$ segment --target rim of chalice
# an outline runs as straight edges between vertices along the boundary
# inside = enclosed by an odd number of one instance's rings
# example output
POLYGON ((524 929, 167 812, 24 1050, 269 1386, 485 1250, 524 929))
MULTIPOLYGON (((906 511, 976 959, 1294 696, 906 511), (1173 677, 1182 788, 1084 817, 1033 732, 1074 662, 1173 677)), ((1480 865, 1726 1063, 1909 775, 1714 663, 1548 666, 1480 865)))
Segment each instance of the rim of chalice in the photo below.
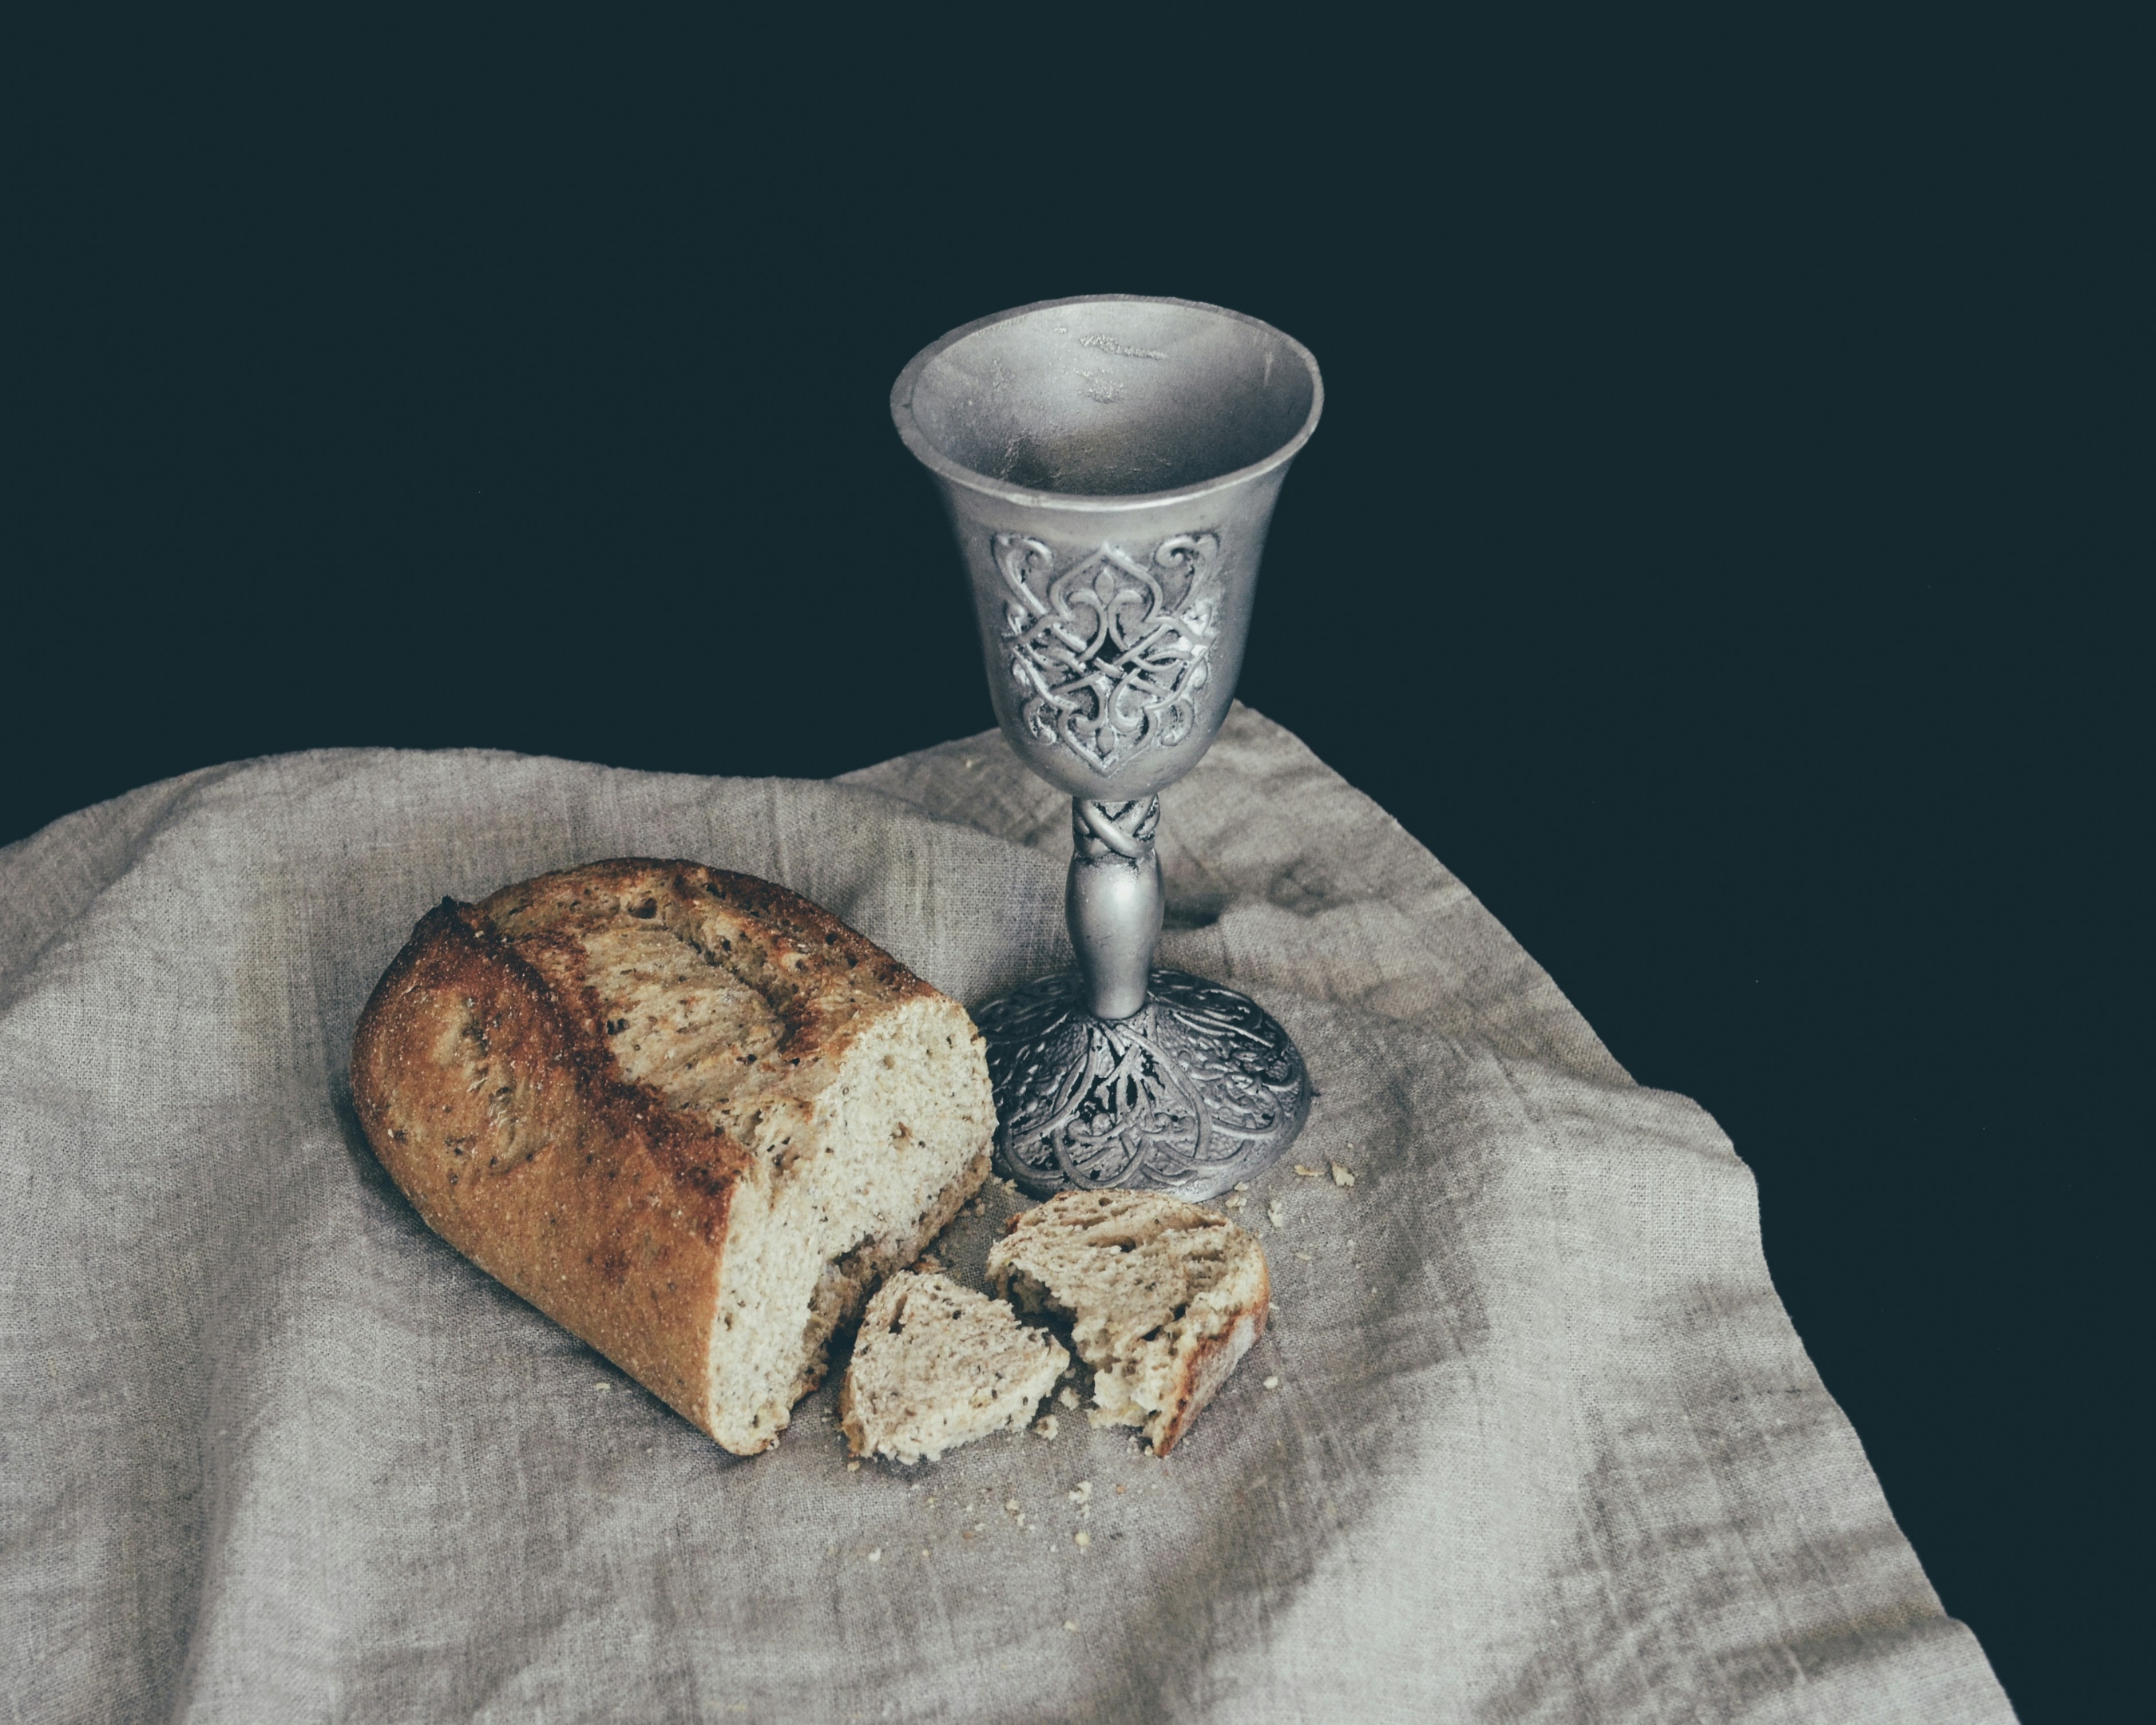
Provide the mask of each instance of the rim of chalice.
MULTIPOLYGON (((1205 302, 1158 295, 1092 295, 1044 300, 998 312, 952 330, 915 355, 891 389, 891 407, 897 430, 912 455, 947 481, 1012 504, 1103 513, 1197 500, 1267 473, 1289 462, 1309 439, 1322 414, 1325 395, 1317 359, 1302 343, 1262 320, 1205 302), (919 386, 932 366, 952 348, 998 326, 1050 312, 1101 306, 1168 306, 1241 326, 1292 358, 1308 382, 1308 408, 1291 433, 1253 459, 1155 490, 1114 492, 1046 488, 983 472, 948 453, 920 423, 915 407, 919 386)), ((1100 341, 1107 355, 1128 359, 1164 359, 1170 356, 1100 341)), ((1270 384, 1271 362, 1268 359, 1263 384, 1270 384)), ((1186 410, 1194 403, 1182 397, 1186 410)))

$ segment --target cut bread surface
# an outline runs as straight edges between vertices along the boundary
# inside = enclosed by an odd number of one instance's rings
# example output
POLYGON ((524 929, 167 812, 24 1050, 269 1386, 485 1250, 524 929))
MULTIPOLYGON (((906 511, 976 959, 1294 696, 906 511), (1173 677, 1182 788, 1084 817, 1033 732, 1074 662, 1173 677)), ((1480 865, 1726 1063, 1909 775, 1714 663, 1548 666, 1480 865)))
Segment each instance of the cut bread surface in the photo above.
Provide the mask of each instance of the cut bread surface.
POLYGON ((829 1345, 885 1273, 915 1258, 985 1179, 993 1116, 981 1042, 963 1010, 829 914, 781 887, 690 864, 629 860, 593 865, 506 888, 475 907, 447 901, 424 921, 368 1005, 354 1050, 353 1094, 377 1153, 436 1232, 626 1368, 731 1450, 767 1448, 826 1370, 829 1345))
POLYGON ((1141 1426, 1156 1454, 1166 1455, 1265 1329, 1269 1306, 1269 1273, 1261 1246, 1253 1235, 1216 1214, 1158 1194, 1120 1191, 1068 1191, 1013 1218, 987 1260, 989 1282, 1024 1312, 1051 1312, 1068 1319, 1077 1353, 1093 1369, 1097 1421, 1141 1426))
POLYGON ((1009 1304, 957 1285, 945 1276, 908 1271, 891 1277, 869 1302, 840 1394, 840 1421, 852 1453, 907 1463, 936 1460, 951 1448, 999 1431, 1022 1429, 1070 1363, 1069 1352, 1046 1331, 1022 1325, 1009 1304))

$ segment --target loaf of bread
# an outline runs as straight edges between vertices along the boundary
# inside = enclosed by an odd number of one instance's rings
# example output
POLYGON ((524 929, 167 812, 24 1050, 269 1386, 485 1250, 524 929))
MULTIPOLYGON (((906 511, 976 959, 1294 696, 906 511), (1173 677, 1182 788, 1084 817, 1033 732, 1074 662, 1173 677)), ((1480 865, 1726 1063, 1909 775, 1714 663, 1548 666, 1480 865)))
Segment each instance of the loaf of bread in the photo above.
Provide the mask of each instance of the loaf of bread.
POLYGON ((948 1449, 994 1433, 1024 1427, 1070 1363, 1069 1352, 1045 1330, 1020 1325, 1010 1306, 937 1275, 902 1271, 886 1281, 870 1302, 841 1389, 840 1422, 852 1452, 907 1463, 937 1459, 948 1449))
POLYGON ((829 1343, 889 1271, 913 1260, 986 1178, 994 1118, 982 1041, 963 1009, 827 912, 783 887, 689 863, 629 860, 597 863, 506 888, 475 906, 447 900, 422 919, 362 1015, 351 1067, 354 1105, 375 1153, 431 1228, 487 1271, 622 1367, 728 1450, 747 1455, 768 1447, 825 1371, 829 1343))
POLYGON ((1070 1320, 1074 1347, 1095 1373, 1093 1395, 1099 1422, 1140 1425, 1156 1455, 1167 1455, 1265 1329, 1269 1314, 1269 1270, 1256 1237, 1215 1213, 1152 1192, 1073 1190, 1013 1217, 988 1258, 988 1278, 1023 1312, 1050 1312, 1070 1320))

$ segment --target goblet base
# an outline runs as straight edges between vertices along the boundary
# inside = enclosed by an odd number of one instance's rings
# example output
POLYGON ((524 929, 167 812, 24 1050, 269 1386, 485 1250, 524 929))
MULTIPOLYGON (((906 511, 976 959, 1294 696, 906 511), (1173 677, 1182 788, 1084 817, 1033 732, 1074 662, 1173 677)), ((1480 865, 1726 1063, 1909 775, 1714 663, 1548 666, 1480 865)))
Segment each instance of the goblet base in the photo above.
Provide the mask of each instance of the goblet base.
POLYGON ((1314 1093, 1301 1054, 1281 1024, 1247 996, 1179 971, 1152 969, 1145 1005, 1127 1019, 1103 1020, 1086 1009, 1081 977, 1072 973, 1039 980, 979 1009, 974 1018, 985 1039, 999 1123, 996 1142, 997 1170, 1029 1194, 1043 1198, 1066 1189, 1116 1188, 1160 1190, 1191 1202, 1217 1197, 1281 1158, 1305 1123, 1314 1093))

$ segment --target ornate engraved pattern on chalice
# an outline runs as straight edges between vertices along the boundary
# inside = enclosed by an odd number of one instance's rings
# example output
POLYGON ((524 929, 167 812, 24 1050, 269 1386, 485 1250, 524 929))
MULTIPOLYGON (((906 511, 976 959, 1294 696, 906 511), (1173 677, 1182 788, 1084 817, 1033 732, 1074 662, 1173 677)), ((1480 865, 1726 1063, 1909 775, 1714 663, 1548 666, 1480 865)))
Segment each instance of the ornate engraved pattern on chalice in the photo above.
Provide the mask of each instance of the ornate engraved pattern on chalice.
POLYGON ((1217 1195, 1240 1175, 1265 1167, 1303 1125, 1312 1096, 1299 1052, 1281 1026, 1246 997, 1177 970, 1153 970, 1146 1006, 1131 1019, 1106 1022, 1089 1012, 1075 977, 1046 978, 995 1002, 978 1013, 1001 1117, 998 1135, 998 1159, 1021 1188, 1040 1197, 1066 1188, 1146 1187, 1199 1200, 1217 1195))
POLYGON ((1220 552, 1217 533, 1177 534, 1161 542, 1145 563, 1110 542, 1055 575, 1055 553, 1042 540, 1012 532, 993 535, 992 556, 1009 591, 1004 634, 1010 674, 1021 690, 1023 721, 1036 739, 1067 747, 1099 772, 1108 773, 1146 748, 1173 747, 1190 735, 1194 719, 1192 699, 1209 680, 1211 649, 1219 629, 1219 588, 1211 567, 1220 552))

